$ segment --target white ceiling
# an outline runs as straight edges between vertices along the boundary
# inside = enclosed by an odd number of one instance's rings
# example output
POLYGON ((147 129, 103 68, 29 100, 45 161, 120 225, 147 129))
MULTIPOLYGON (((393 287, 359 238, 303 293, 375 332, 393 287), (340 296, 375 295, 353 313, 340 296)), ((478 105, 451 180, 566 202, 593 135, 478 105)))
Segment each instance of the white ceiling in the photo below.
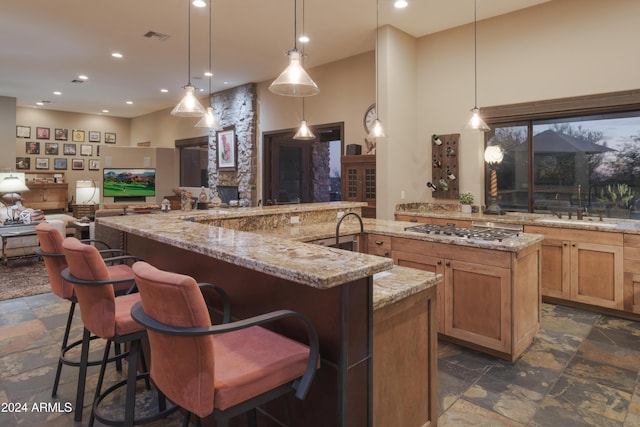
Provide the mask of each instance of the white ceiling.
MULTIPOLYGON (((182 87, 188 80, 188 0, 1 0, 0 5, 0 96, 16 97, 18 106, 29 107, 40 101, 51 101, 43 108, 71 112, 98 113, 107 108, 112 116, 131 118, 170 107, 178 101, 182 87), (143 37, 150 30, 169 35, 166 41, 143 37), (70 83, 82 73, 90 79, 84 83, 70 83), (110 54, 115 51, 121 52, 125 58, 115 60, 110 54), (160 93, 161 88, 169 89, 169 93, 160 93)), ((212 35, 212 92, 250 82, 259 82, 274 78, 286 67, 288 60, 285 53, 293 47, 293 0, 213 0, 212 35)), ((306 47, 305 68, 311 68, 375 49, 376 0, 305 0, 305 31, 312 39, 306 47)), ((394 10, 392 0, 379 0, 379 25, 390 24, 416 37, 473 22, 475 0, 410 0, 407 9, 394 10)), ((209 64, 209 7, 202 9, 191 6, 191 83, 208 91, 209 79, 203 76, 209 64)), ((477 0, 478 20, 537 5, 551 0, 477 0)), ((302 29, 302 0, 298 0, 298 34, 302 29)))

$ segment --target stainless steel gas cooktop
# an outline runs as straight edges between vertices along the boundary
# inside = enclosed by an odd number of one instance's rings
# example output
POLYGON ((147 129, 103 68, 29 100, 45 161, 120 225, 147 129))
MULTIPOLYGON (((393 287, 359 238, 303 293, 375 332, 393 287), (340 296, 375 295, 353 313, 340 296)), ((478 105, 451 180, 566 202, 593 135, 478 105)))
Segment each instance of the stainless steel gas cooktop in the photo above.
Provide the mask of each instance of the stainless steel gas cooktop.
POLYGON ((467 227, 459 227, 452 225, 421 224, 416 226, 406 227, 404 231, 409 231, 435 235, 448 236, 463 239, 489 241, 501 242, 504 240, 518 237, 522 230, 493 227, 481 227, 477 226, 467 227))

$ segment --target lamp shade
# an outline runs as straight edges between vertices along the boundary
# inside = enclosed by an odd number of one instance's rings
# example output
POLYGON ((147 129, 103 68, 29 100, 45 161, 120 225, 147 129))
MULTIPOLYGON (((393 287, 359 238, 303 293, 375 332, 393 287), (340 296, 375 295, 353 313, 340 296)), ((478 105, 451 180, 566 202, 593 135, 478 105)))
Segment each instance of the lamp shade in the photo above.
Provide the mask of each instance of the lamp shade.
POLYGON ((491 164, 491 165, 501 163, 504 157, 504 153, 502 149, 499 145, 494 145, 490 146, 487 146, 484 153, 484 158, 485 162, 491 164))
POLYGON ((77 180, 76 183, 76 203, 79 204, 97 205, 100 201, 100 189, 96 187, 94 180, 77 180))
POLYGON ((30 191, 23 181, 17 176, 11 174, 0 181, 0 193, 19 193, 26 192, 30 191))
POLYGON ((288 66, 272 83, 269 88, 270 91, 279 95, 301 97, 317 95, 320 91, 318 87, 302 67, 300 59, 300 53, 295 49, 288 52, 290 62, 288 66))
POLYGON ((467 124, 464 129, 465 130, 479 131, 486 132, 490 130, 490 128, 484 121, 481 117, 478 108, 474 108, 470 111, 472 112, 472 116, 467 124))
POLYGON ((315 135, 313 133, 309 128, 306 121, 302 119, 300 127, 294 136, 293 139, 298 140, 311 140, 315 139, 315 135))
POLYGON ((197 99, 195 95, 195 87, 191 85, 187 85, 183 87, 184 91, 183 97, 181 100, 174 108, 171 112, 171 115, 182 117, 200 117, 206 114, 206 110, 204 108, 197 99))

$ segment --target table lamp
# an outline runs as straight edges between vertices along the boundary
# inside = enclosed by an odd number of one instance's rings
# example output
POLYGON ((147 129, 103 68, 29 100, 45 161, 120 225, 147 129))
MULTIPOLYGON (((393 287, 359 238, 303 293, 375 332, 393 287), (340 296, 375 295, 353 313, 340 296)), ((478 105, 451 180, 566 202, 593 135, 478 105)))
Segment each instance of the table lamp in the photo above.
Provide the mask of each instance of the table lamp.
POLYGON ((17 224, 22 222, 17 214, 16 214, 20 207, 21 193, 30 191, 24 182, 24 174, 22 174, 22 178, 16 174, 10 173, 0 181, 0 195, 1 193, 7 210, 8 218, 5 222, 5 225, 12 224, 17 224))
POLYGON ((490 165, 490 201, 489 205, 484 212, 486 214, 493 214, 497 215, 501 214, 501 209, 497 202, 498 191, 497 180, 497 174, 495 168, 496 165, 502 162, 504 155, 502 148, 497 145, 487 146, 484 153, 484 161, 490 165))
POLYGON ((96 187, 95 181, 89 179, 85 179, 76 181, 76 204, 81 205, 95 205, 99 204, 100 198, 100 189, 96 187))

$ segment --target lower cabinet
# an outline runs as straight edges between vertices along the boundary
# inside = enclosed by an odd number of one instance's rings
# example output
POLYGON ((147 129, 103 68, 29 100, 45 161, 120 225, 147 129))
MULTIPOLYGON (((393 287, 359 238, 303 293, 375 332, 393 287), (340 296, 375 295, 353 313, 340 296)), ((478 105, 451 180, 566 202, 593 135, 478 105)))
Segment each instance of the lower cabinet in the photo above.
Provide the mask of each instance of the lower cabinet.
POLYGON ((542 295, 548 297, 606 308, 620 310, 624 309, 623 234, 583 230, 575 230, 533 226, 525 226, 525 232, 546 235, 542 245, 542 295))
POLYGON ((624 234, 624 265, 623 292, 624 310, 631 313, 640 314, 640 235, 624 234))
POLYGON ((395 264, 442 274, 444 279, 437 289, 438 307, 438 330, 442 338, 513 361, 518 358, 529 345, 540 327, 540 306, 541 302, 539 277, 540 261, 540 244, 535 244, 518 253, 466 247, 398 238, 392 238, 392 257, 395 264))

